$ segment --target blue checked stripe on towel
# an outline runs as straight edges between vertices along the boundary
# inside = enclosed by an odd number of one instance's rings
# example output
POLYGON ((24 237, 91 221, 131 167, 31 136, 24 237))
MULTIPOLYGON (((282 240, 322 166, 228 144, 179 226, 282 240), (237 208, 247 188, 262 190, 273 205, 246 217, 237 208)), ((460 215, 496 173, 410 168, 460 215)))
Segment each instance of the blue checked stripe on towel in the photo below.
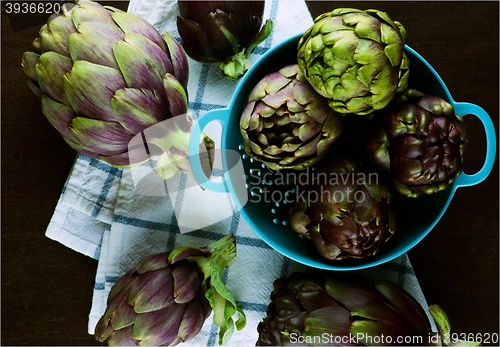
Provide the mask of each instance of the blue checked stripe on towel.
MULTIPOLYGON (((95 325, 105 310, 107 296, 111 287, 121 275, 133 267, 146 255, 170 250, 182 244, 205 245, 218 239, 229 232, 235 235, 238 254, 235 261, 224 273, 224 281, 245 310, 247 317, 247 328, 234 334, 231 340, 231 346, 254 346, 257 339, 257 325, 264 317, 274 280, 304 267, 284 257, 272 249, 255 234, 235 208, 231 197, 226 194, 192 191, 188 175, 179 175, 164 183, 162 196, 146 196, 136 192, 131 170, 116 169, 98 160, 78 154, 46 232, 47 236, 75 250, 98 260, 88 331, 92 335, 95 325), (206 221, 203 228, 187 233, 181 233, 179 225, 195 221, 206 221), (213 220, 213 216, 220 212, 221 218, 213 220)), ((190 110, 198 117, 211 110, 227 107, 237 84, 222 77, 217 66, 200 64, 190 60, 190 76, 188 88, 190 110)), ((267 40, 253 51, 252 58, 253 62, 270 48, 289 37, 302 32, 313 23, 304 0, 266 0, 265 17, 274 20, 273 34, 267 40)), ((130 0, 129 10, 151 22, 160 32, 166 30, 178 39, 175 23, 177 12, 176 1, 144 0, 130 0)), ((407 256, 405 255, 396 260, 369 270, 357 271, 368 275, 392 280, 403 286, 425 306, 425 300, 407 256)), ((184 345, 192 346, 213 346, 217 344, 217 328, 209 317, 198 336, 184 345)))

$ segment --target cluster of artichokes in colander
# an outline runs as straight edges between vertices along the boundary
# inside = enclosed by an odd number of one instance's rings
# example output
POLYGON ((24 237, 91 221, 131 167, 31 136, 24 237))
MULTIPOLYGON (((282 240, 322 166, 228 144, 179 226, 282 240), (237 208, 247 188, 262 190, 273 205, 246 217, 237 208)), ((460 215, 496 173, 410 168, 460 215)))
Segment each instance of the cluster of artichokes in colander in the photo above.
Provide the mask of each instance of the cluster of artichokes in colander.
POLYGON ((301 36, 297 47, 296 64, 289 65, 268 74, 260 80, 249 94, 240 122, 244 150, 249 156, 262 162, 271 170, 315 170, 316 175, 320 173, 345 177, 362 172, 376 172, 381 178, 375 182, 358 182, 345 184, 337 180, 319 184, 307 184, 300 188, 310 192, 306 196, 329 196, 318 201, 296 201, 291 208, 289 224, 293 230, 312 242, 321 256, 333 260, 368 257, 377 254, 380 247, 396 233, 396 220, 391 202, 393 193, 415 198, 423 194, 431 194, 447 188, 462 171, 462 160, 466 139, 466 134, 462 118, 454 112, 453 106, 441 98, 412 88, 409 77, 411 73, 410 61, 405 52, 406 32, 402 24, 392 19, 383 11, 340 8, 316 17, 313 25, 301 36), (366 200, 353 202, 353 194, 363 192, 366 200))

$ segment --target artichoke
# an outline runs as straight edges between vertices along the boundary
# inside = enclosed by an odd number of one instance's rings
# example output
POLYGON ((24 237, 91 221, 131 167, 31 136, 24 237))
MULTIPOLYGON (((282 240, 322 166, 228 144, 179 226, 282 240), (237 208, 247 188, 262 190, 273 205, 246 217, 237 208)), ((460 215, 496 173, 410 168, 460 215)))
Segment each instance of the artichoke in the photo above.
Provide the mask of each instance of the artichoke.
POLYGON ((307 192, 296 195, 300 197, 293 204, 290 211, 289 222, 292 229, 311 242, 322 257, 336 261, 349 258, 360 259, 377 254, 380 246, 389 240, 395 232, 396 224, 396 217, 391 202, 391 196, 388 187, 377 173, 365 171, 357 160, 349 158, 343 159, 337 159, 326 158, 317 167, 310 185, 303 188, 307 192))
POLYGON ((344 346, 404 345, 417 346, 440 346, 444 345, 475 346, 480 345, 471 341, 462 341, 454 338, 450 340, 450 323, 444 311, 437 305, 430 305, 429 310, 440 332, 433 332, 425 312, 421 305, 407 292, 402 287, 388 280, 373 280, 352 274, 328 273, 310 273, 306 274, 297 272, 286 278, 280 278, 275 281, 266 317, 258 324, 258 346, 311 345, 344 346))
POLYGON ((263 162, 271 169, 304 169, 315 163, 323 157, 342 132, 343 126, 343 117, 329 108, 326 99, 316 93, 300 72, 297 64, 291 64, 267 75, 256 84, 250 93, 240 119, 240 128, 243 139, 243 146, 248 155, 263 162))
POLYGON ((177 24, 178 31, 182 39, 182 44, 186 52, 192 59, 204 63, 220 63, 219 67, 225 76, 231 79, 239 79, 247 72, 250 63, 249 57, 254 48, 268 37, 272 30, 273 23, 269 18, 262 27, 265 0, 253 1, 188 1, 178 1, 179 13, 177 24))
POLYGON ((388 108, 378 111, 368 125, 366 144, 368 154, 379 167, 389 174, 393 186, 396 191, 408 197, 416 197, 422 194, 430 194, 444 189, 459 176, 462 171, 462 159, 467 139, 462 117, 455 114, 453 106, 439 97, 425 94, 417 90, 409 89, 398 97, 388 108))
POLYGON ((33 42, 34 52, 24 52, 22 59, 22 67, 32 90, 41 98, 42 112, 73 149, 88 156, 101 159, 114 166, 123 167, 145 161, 142 150, 129 152, 128 145, 131 139, 145 129, 167 119, 186 113, 187 105, 188 61, 182 48, 166 31, 163 38, 152 25, 135 15, 89 1, 81 0, 76 4, 64 4, 62 13, 52 15, 40 30, 39 35, 33 42))
POLYGON ((301 71, 317 92, 329 99, 330 106, 338 112, 364 115, 385 107, 396 94, 407 89, 409 73, 409 61, 404 50, 406 32, 401 23, 394 21, 384 12, 377 10, 364 10, 345 8, 338 8, 329 13, 324 13, 316 18, 313 25, 305 32, 299 41, 297 59, 301 71))
POLYGON ((236 246, 234 236, 230 234, 206 247, 180 246, 169 253, 165 252, 152 255, 141 260, 137 266, 126 273, 115 283, 109 294, 105 312, 97 324, 95 330, 96 339, 109 345, 127 346, 138 345, 172 346, 189 340, 196 336, 213 309, 214 313, 214 323, 220 327, 219 336, 219 344, 227 342, 235 328, 241 330, 247 322, 241 306, 237 305, 231 293, 222 281, 222 272, 236 257, 236 246), (233 321, 233 315, 238 312, 239 316, 236 322, 233 321))

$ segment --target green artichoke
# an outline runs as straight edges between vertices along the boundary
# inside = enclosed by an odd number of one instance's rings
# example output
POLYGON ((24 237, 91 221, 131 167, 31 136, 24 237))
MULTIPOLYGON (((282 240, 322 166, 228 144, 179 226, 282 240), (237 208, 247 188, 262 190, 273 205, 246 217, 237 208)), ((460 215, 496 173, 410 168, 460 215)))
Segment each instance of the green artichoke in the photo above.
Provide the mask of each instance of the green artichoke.
POLYGON ((388 280, 373 280, 352 274, 328 273, 301 273, 297 272, 286 278, 281 278, 275 281, 270 303, 267 310, 267 315, 258 325, 258 346, 283 346, 287 345, 314 346, 318 345, 333 346, 370 346, 379 345, 440 346, 444 345, 475 346, 480 345, 472 341, 463 341, 456 339, 450 339, 450 323, 444 311, 438 305, 430 305, 429 310, 440 332, 433 332, 425 312, 421 305, 407 292, 402 287, 388 280))
POLYGON ((396 217, 391 202, 391 196, 388 187, 377 173, 365 171, 357 160, 349 158, 332 159, 326 158, 315 169, 312 184, 308 185, 304 194, 296 194, 301 197, 295 200, 291 208, 289 218, 289 223, 292 229, 311 242, 322 257, 336 261, 349 258, 360 259, 377 254, 380 246, 386 242, 394 235, 396 227, 396 217))
POLYGON ((165 252, 146 257, 133 269, 122 276, 114 285, 109 293, 106 311, 97 324, 95 330, 96 339, 109 345, 128 346, 139 345, 171 346, 190 340, 198 334, 209 315, 214 309, 214 323, 220 327, 218 343, 222 344, 228 341, 235 328, 241 330, 245 325, 246 319, 241 307, 237 305, 231 293, 222 281, 222 272, 236 257, 236 246, 234 236, 230 234, 206 247, 181 246, 169 253, 165 252), (239 316, 235 323, 233 316, 237 312, 239 316))
POLYGON ((406 32, 401 23, 394 21, 384 12, 376 10, 364 10, 345 8, 338 8, 329 13, 324 13, 316 18, 313 25, 304 33, 298 44, 298 53, 297 57, 300 70, 318 93, 329 99, 329 105, 338 112, 364 115, 386 106, 396 94, 407 89, 409 73, 409 61, 404 50, 406 32))
POLYGON ((398 97, 388 108, 378 111, 368 124, 366 146, 368 154, 379 167, 389 174, 394 188, 398 192, 409 197, 416 197, 422 194, 430 194, 444 189, 459 176, 462 171, 462 160, 467 139, 462 117, 455 114, 453 106, 441 98, 423 93, 413 89, 409 89, 398 97))
POLYGON ((246 153, 252 157, 261 161, 271 169, 304 169, 315 163, 323 157, 342 132, 343 126, 343 120, 341 115, 330 109, 325 99, 320 95, 316 93, 300 72, 297 64, 293 64, 284 67, 277 71, 267 75, 258 82, 250 93, 240 119, 240 128, 246 153))
POLYGON ((231 79, 239 79, 245 74, 249 67, 250 63, 249 57, 254 48, 268 37, 272 31, 273 23, 269 18, 262 26, 265 3, 265 0, 251 1, 208 1, 178 0, 179 14, 177 21, 177 27, 182 40, 182 44, 187 54, 194 60, 205 63, 220 63, 219 68, 225 76, 231 79))
POLYGON ((63 4, 63 13, 52 15, 41 29, 33 44, 34 52, 24 52, 22 59, 22 67, 32 90, 41 98, 42 112, 73 149, 88 156, 101 159, 114 166, 124 167, 144 161, 143 148, 130 152, 128 146, 131 139, 145 129, 164 120, 186 113, 187 105, 188 62, 182 47, 167 33, 162 37, 153 26, 138 16, 90 1, 81 0, 76 4, 63 4))

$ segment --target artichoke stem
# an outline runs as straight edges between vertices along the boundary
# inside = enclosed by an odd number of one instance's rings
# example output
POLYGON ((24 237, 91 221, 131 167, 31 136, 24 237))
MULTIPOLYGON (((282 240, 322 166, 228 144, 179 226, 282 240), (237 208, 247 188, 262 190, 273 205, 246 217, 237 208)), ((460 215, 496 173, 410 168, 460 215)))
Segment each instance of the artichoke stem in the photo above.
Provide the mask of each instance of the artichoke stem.
POLYGON ((220 63, 219 67, 226 77, 230 79, 235 80, 239 79, 245 74, 249 67, 250 63, 249 58, 245 51, 241 51, 233 56, 228 60, 230 61, 220 63))
MULTIPOLYGON (((179 172, 186 172, 191 175, 192 173, 190 168, 188 147, 190 135, 190 132, 181 127, 175 123, 168 122, 169 126, 173 129, 165 129, 164 137, 150 138, 146 140, 160 148, 163 152, 159 157, 155 169, 156 173, 164 180, 169 179, 174 176, 179 172)), ((213 167, 215 142, 207 135, 203 133, 202 139, 199 152, 203 170, 206 176, 210 177, 213 167)))
POLYGON ((207 247, 213 255, 209 259, 203 258, 202 261, 204 261, 208 264, 204 264, 205 268, 201 267, 203 272, 204 270, 205 278, 210 277, 213 273, 214 266, 221 273, 233 262, 236 257, 236 241, 233 234, 229 234, 214 242, 207 246, 207 247))
POLYGON ((239 330, 243 329, 246 324, 246 317, 241 306, 237 304, 231 292, 223 282, 222 276, 225 268, 232 263, 236 256, 236 243, 233 233, 228 235, 214 242, 207 247, 212 254, 208 259, 204 257, 192 257, 188 260, 195 261, 203 272, 206 279, 210 278, 210 286, 205 293, 206 298, 207 298, 214 313, 214 323, 219 326, 219 345, 225 344, 230 338, 235 328, 239 330), (238 318, 233 318, 235 314, 238 318))
MULTIPOLYGON (((222 238, 210 244, 208 247, 213 253, 223 251, 226 253, 230 253, 231 255, 231 260, 235 258, 236 252, 236 248, 235 239, 233 234, 228 234, 222 238)), ((227 266, 230 262, 228 262, 227 266)))
POLYGON ((224 73, 224 75, 231 79, 239 79, 245 74, 248 69, 250 65, 250 61, 249 57, 254 48, 265 40, 271 34, 273 26, 272 20, 268 19, 249 45, 241 51, 233 56, 226 62, 222 62, 219 66, 220 70, 224 73))

